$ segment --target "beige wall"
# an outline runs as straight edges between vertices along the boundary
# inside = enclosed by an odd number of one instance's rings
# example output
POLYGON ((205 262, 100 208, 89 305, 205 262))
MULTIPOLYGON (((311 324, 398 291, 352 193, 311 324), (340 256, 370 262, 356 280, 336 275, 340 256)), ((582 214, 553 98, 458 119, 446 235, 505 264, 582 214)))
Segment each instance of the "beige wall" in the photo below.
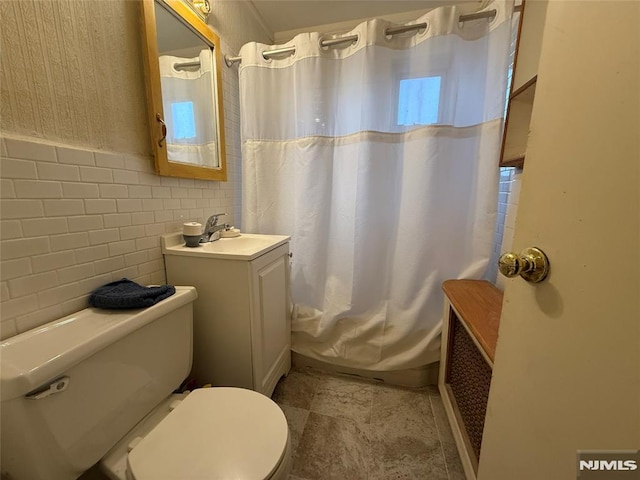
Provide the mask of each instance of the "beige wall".
POLYGON ((227 44, 230 50, 229 52, 222 51, 236 56, 242 45, 250 41, 255 41, 265 43, 272 43, 274 33, 268 29, 252 4, 246 0, 212 0, 212 13, 209 18, 208 22, 227 44))
POLYGON ((45 0, 41 1, 0 2, 0 11, 3 27, 0 31, 1 47, 1 113, 0 126, 2 130, 85 147, 93 147, 109 151, 142 154, 150 154, 139 31, 139 4, 132 1, 102 1, 96 2, 45 0))
MULTIPOLYGON (((0 239, 0 338, 11 336, 83 308, 90 290, 111 280, 127 277, 146 284, 165 282, 164 266, 159 246, 159 235, 179 230, 183 221, 202 221, 215 210, 230 213, 224 220, 236 224, 239 216, 241 162, 237 68, 222 67, 228 171, 228 182, 216 182, 155 176, 150 152, 140 43, 139 3, 129 0, 90 1, 42 0, 23 0, 19 2, 0 1, 1 136, 0 141, 1 212, 0 239)), ((222 53, 235 53, 246 41, 270 42, 270 33, 265 31, 246 2, 213 2, 213 25, 221 37, 222 53)))

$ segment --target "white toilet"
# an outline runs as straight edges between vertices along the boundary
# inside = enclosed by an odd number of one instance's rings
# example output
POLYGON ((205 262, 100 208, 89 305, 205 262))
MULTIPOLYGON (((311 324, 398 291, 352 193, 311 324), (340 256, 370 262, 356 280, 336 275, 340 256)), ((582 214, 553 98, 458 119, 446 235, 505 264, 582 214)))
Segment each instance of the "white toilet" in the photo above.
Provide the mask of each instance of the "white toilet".
POLYGON ((152 307, 140 310, 118 311, 87 309, 6 340, 0 345, 1 449, 0 465, 3 479, 56 480, 75 479, 97 462, 108 477, 121 480, 211 480, 215 479, 278 480, 287 478, 291 464, 289 432, 283 412, 271 399, 251 390, 221 387, 195 390, 189 394, 171 394, 190 372, 192 351, 192 303, 198 295, 193 287, 177 287, 174 295, 152 307))

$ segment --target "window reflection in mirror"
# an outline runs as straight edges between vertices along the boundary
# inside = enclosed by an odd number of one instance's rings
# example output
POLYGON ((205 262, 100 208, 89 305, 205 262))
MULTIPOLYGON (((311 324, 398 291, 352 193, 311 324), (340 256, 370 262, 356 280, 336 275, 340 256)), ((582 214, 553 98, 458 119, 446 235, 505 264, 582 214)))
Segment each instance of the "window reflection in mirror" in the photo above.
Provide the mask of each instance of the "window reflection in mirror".
POLYGON ((156 159, 156 169, 160 175, 221 180, 226 180, 220 72, 218 68, 220 64, 219 40, 212 30, 181 0, 143 0, 144 45, 148 56, 146 60, 148 93, 150 108, 149 115, 156 159))

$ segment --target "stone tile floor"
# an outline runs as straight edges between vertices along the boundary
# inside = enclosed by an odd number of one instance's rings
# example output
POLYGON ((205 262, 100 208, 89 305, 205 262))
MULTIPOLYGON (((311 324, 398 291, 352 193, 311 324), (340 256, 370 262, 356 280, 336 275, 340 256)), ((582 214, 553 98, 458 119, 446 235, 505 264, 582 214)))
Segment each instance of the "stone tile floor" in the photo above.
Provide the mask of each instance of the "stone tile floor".
POLYGON ((432 386, 416 389, 403 388, 356 377, 332 375, 308 368, 294 369, 278 383, 272 397, 282 408, 288 421, 292 437, 293 465, 289 480, 387 480, 402 479, 431 480, 464 480, 464 474, 440 396, 436 387, 432 386))
MULTIPOLYGON (((280 380, 272 396, 285 413, 292 437, 293 465, 290 480, 465 480, 464 474, 440 396, 436 387, 432 386, 416 389, 410 389, 354 377, 329 374, 308 368, 293 368, 287 377, 280 380)), ((81 480, 107 480, 95 467, 82 475, 81 480)))

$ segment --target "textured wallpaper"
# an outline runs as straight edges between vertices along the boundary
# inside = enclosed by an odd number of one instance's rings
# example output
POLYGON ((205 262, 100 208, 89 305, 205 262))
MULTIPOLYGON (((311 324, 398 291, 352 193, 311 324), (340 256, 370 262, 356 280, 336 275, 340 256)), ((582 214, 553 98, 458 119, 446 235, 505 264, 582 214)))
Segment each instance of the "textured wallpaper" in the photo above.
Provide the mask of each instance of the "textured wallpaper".
POLYGON ((142 66, 138 3, 134 1, 113 1, 23 0, 0 2, 0 15, 2 19, 1 40, 0 78, 1 96, 0 126, 2 130, 111 151, 138 154, 150 153, 142 66))
MULTIPOLYGON (((134 0, 83 1, 73 0, 23 0, 18 1, 0 1, 0 16, 2 23, 0 30, 0 130, 85 147, 130 154, 151 154, 147 120, 144 77, 142 65, 140 30, 140 4, 134 0)), ((213 11, 209 21, 230 51, 222 53, 237 53, 241 45, 248 41, 270 42, 270 34, 263 29, 246 1, 213 1, 213 11)), ((223 67, 223 75, 237 75, 237 71, 223 67)))

